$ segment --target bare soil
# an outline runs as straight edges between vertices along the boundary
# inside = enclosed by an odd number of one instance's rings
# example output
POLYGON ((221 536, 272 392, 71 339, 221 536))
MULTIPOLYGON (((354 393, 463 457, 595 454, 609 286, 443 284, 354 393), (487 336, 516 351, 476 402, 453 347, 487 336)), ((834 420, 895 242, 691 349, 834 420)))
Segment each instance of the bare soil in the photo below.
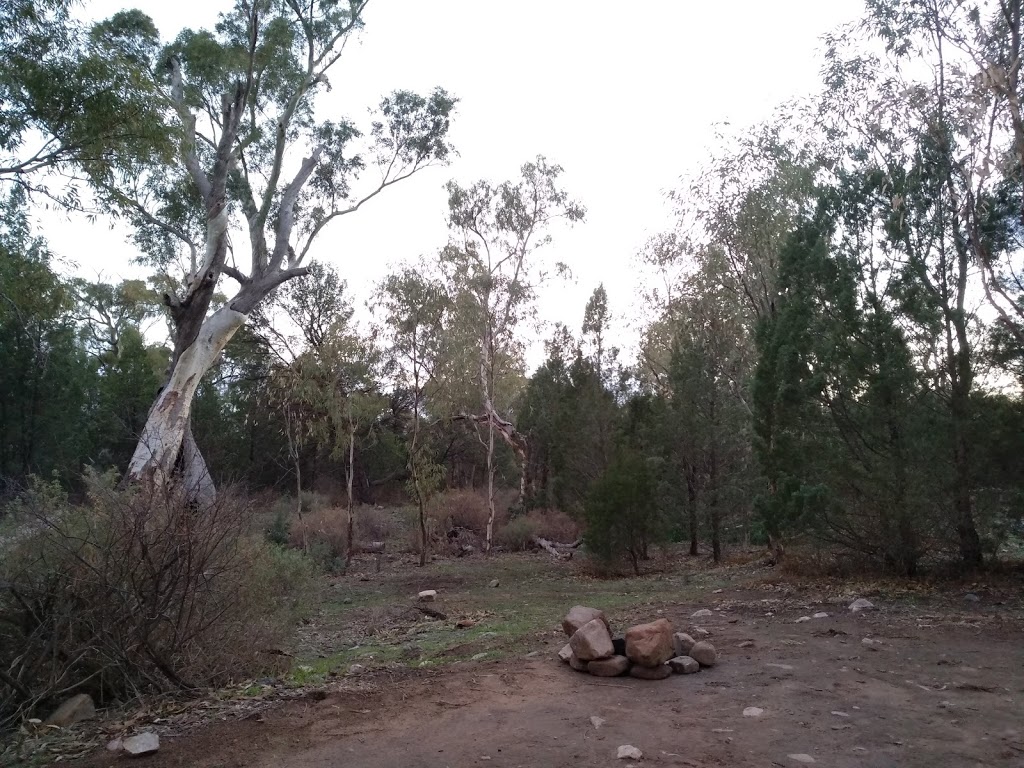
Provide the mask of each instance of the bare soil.
MULTIPOLYGON (((459 616, 476 611, 481 626, 505 627, 512 638, 488 631, 439 649, 429 665, 388 663, 355 676, 343 674, 353 656, 339 660, 341 672, 293 699, 247 715, 162 735, 161 752, 143 761, 147 768, 187 766, 424 768, 617 765, 616 747, 630 743, 644 752, 644 763, 672 766, 799 766, 793 755, 809 755, 820 766, 879 768, 914 766, 1024 766, 1024 616, 1019 589, 983 592, 978 602, 966 602, 963 589, 945 593, 868 594, 880 610, 853 615, 846 608, 853 593, 848 586, 778 584, 760 572, 719 572, 716 582, 662 576, 601 583, 591 601, 606 604, 614 627, 621 631, 635 620, 665 616, 680 629, 704 628, 721 655, 717 667, 661 681, 596 678, 573 672, 553 656, 565 640, 556 627, 573 591, 585 583, 578 574, 567 581, 541 559, 519 561, 505 576, 519 576, 519 585, 486 592, 478 583, 495 571, 495 561, 468 563, 434 574, 400 567, 367 583, 348 576, 341 591, 355 596, 349 612, 331 613, 310 632, 320 647, 356 633, 353 622, 377 624, 371 631, 397 642, 413 630, 397 631, 372 598, 383 604, 422 586, 441 585, 457 597, 440 607, 459 616), (515 624, 511 605, 532 603, 541 625, 515 624), (466 661, 464 655, 494 649, 496 660, 466 661), (831 616, 798 623, 796 619, 820 611, 831 616), (712 617, 689 618, 700 607, 714 610, 712 617), (764 709, 759 717, 743 716, 748 706, 764 709), (595 729, 591 716, 605 720, 595 729)), ((88 768, 125 765, 129 759, 100 751, 75 764, 88 768)))

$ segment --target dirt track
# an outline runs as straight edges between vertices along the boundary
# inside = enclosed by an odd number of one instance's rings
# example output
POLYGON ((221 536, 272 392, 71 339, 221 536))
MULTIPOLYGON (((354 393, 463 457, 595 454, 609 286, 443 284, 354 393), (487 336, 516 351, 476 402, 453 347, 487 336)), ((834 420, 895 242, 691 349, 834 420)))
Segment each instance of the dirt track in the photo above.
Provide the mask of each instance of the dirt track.
MULTIPOLYGON (((907 766, 1024 766, 1024 634, 1018 615, 983 606, 957 606, 942 612, 887 606, 875 613, 851 615, 838 605, 759 604, 763 594, 726 591, 698 604, 666 605, 662 613, 682 628, 700 622, 720 651, 721 664, 699 674, 652 682, 624 678, 600 679, 575 673, 551 658, 563 640, 550 633, 538 642, 539 658, 463 663, 428 673, 411 673, 363 693, 335 692, 322 699, 288 703, 255 719, 215 723, 188 735, 166 738, 159 754, 145 761, 145 766, 245 766, 407 768, 624 765, 614 758, 617 746, 630 743, 644 751, 644 763, 675 766, 798 766, 791 754, 808 754, 821 766, 872 768, 907 766), (834 615, 797 624, 796 617, 818 609, 834 615), (695 608, 721 607, 708 619, 688 619, 695 608), (762 707, 761 717, 743 717, 744 707, 762 707), (598 730, 590 723, 591 715, 606 721, 598 730), (864 646, 865 636, 882 641, 880 645, 864 646), (753 648, 738 648, 747 639, 755 642, 753 648)), ((99 753, 81 766, 125 765, 125 759, 99 753)))

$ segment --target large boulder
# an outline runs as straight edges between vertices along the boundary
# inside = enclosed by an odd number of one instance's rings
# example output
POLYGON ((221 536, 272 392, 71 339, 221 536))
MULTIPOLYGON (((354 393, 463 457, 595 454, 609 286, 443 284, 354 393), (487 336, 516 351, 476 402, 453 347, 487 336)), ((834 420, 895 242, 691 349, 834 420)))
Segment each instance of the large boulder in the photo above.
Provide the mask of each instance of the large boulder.
POLYGON ((133 757, 139 757, 157 752, 160 747, 159 737, 155 733, 149 732, 145 732, 122 740, 122 748, 124 752, 133 757))
POLYGON ((612 656, 614 652, 614 647, 609 630, 602 618, 595 618, 579 628, 570 638, 570 646, 574 655, 581 660, 587 662, 612 656))
POLYGON ((717 660, 717 653, 715 647, 710 643, 706 641, 702 641, 697 643, 690 649, 689 656, 697 661, 701 667, 710 667, 714 666, 717 660))
POLYGON ((668 664, 664 663, 654 667, 647 667, 639 665, 633 665, 630 669, 629 675, 639 679, 650 680, 662 680, 672 675, 672 669, 668 664))
POLYGON ((592 661, 588 663, 588 671, 593 675, 601 677, 614 677, 622 675, 628 672, 630 668, 630 663, 627 657, 620 655, 614 655, 608 658, 592 661))
POLYGON ((637 625, 628 629, 625 636, 626 642, 626 655, 635 664, 650 668, 656 668, 662 665, 675 655, 674 650, 672 624, 666 619, 662 618, 650 623, 637 625))
POLYGON ((567 643, 562 647, 558 653, 558 656, 560 660, 566 663, 569 663, 572 656, 572 652, 571 645, 567 643))
POLYGON ((96 713, 94 703, 90 695, 82 693, 71 697, 63 702, 44 722, 45 725, 52 726, 64 727, 92 718, 96 713))
POLYGON ((576 671, 585 673, 589 671, 589 662, 580 659, 574 654, 569 657, 569 666, 576 671))
POLYGON ((610 627, 604 613, 597 609, 577 605, 572 608, 565 617, 562 622, 563 631, 570 637, 584 625, 595 619, 599 619, 603 622, 610 633, 610 627))

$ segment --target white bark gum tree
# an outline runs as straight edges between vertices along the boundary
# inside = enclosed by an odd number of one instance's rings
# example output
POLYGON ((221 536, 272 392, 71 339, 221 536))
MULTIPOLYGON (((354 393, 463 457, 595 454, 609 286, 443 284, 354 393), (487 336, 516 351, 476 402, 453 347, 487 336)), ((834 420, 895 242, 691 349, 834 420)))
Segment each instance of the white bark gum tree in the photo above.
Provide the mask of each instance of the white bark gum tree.
POLYGON ((482 414, 463 413, 455 417, 486 428, 486 435, 479 435, 486 451, 488 514, 485 548, 490 551, 496 514, 494 498, 496 433, 512 448, 520 463, 519 502, 525 501, 529 444, 510 419, 502 416, 495 401, 501 358, 516 358, 517 323, 531 308, 536 286, 545 276, 535 268, 533 256, 538 248, 551 242, 546 230, 552 221, 561 217, 573 222, 581 220, 586 212, 555 184, 563 169, 538 156, 537 161, 523 165, 521 181, 492 185, 482 180, 465 189, 453 182, 449 183, 449 225, 458 238, 442 253, 441 262, 451 292, 467 297, 471 316, 466 320, 477 324, 479 331, 479 380, 482 414))
POLYGON ((366 148, 381 176, 358 197, 348 187, 367 163, 350 145, 362 136, 352 123, 316 120, 314 98, 351 34, 359 28, 367 0, 268 3, 240 0, 222 17, 216 33, 183 32, 163 56, 169 73, 167 84, 154 83, 179 138, 175 156, 165 167, 150 168, 125 189, 106 188, 111 203, 127 212, 155 261, 167 266, 184 253, 192 265, 181 289, 164 294, 174 328, 174 345, 166 383, 154 403, 127 472, 127 480, 177 486, 195 503, 211 501, 216 489, 190 429, 191 403, 201 380, 250 313, 283 283, 306 274, 305 261, 318 234, 334 219, 352 213, 388 187, 431 165, 445 163, 452 152, 446 138, 455 101, 439 88, 426 98, 401 90, 382 100, 366 148), (251 249, 248 275, 236 266, 230 239, 232 216, 240 214, 251 249), (211 310, 223 275, 237 282, 238 289, 223 305, 211 310), (286 182, 289 152, 303 147, 309 152, 286 182), (205 134, 196 129, 199 122, 210 127, 205 134))

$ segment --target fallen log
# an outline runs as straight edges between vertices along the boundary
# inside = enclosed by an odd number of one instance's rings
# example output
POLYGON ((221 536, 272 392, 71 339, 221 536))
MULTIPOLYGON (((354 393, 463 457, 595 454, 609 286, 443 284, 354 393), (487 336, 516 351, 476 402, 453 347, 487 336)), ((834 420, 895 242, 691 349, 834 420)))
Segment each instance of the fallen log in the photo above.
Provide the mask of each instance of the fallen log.
POLYGON ((558 559, 571 559, 572 555, 572 552, 562 552, 557 549, 557 545, 550 541, 540 536, 533 536, 531 539, 533 543, 550 553, 553 556, 558 559))

